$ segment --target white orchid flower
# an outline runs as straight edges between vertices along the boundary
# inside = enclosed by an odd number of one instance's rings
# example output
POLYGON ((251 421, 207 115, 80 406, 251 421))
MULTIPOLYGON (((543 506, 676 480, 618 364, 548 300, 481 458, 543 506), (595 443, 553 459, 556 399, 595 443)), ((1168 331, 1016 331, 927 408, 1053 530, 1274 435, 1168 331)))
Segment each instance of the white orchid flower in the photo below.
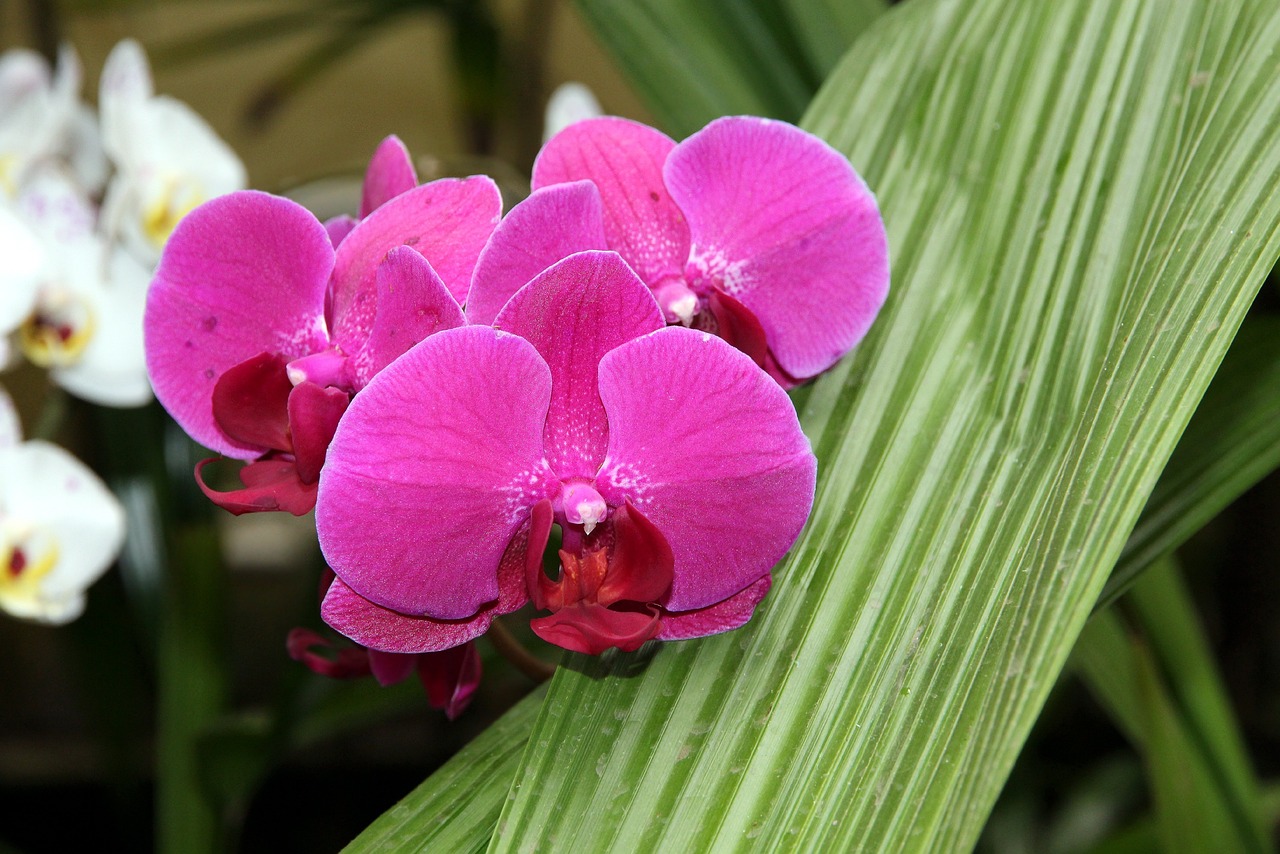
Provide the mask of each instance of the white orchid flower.
POLYGON ((154 265, 167 238, 183 215, 206 200, 245 187, 247 175, 240 160, 199 115, 177 99, 155 94, 149 66, 140 44, 126 39, 115 46, 104 65, 99 98, 103 143, 117 170, 109 185, 103 210, 104 225, 107 235, 118 235, 145 264, 154 265))
POLYGON ((574 123, 603 115, 602 108, 592 91, 584 84, 570 81, 562 84, 553 91, 548 101, 545 113, 543 142, 545 143, 565 128, 574 123))
POLYGON ((145 368, 142 323, 150 271, 121 246, 107 244, 95 230, 96 211, 66 174, 46 169, 31 178, 18 201, 18 214, 44 245, 44 260, 36 276, 35 304, 16 333, 20 348, 32 362, 49 369, 52 380, 78 397, 107 406, 127 407, 145 404, 153 397, 145 368))
POLYGON ((124 542, 125 516, 121 505, 96 475, 63 449, 43 441, 22 442, 12 402, 0 391, 0 608, 16 617, 52 624, 67 623, 83 613, 86 589, 114 562, 124 542))
POLYGON ((30 171, 45 166, 52 160, 63 160, 73 171, 78 183, 88 192, 98 192, 105 182, 107 167, 93 112, 79 100, 83 71, 73 48, 65 46, 60 49, 56 71, 51 71, 44 58, 30 50, 14 49, 0 54, 0 193, 12 197, 17 195, 30 171))

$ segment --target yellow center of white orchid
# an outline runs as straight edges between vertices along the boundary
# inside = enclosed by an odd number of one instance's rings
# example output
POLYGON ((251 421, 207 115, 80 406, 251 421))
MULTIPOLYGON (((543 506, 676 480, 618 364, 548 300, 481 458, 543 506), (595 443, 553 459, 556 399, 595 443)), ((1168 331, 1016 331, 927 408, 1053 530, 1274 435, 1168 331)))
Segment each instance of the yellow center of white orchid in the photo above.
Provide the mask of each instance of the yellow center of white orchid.
POLYGON ((0 529, 0 602, 6 609, 27 612, 35 608, 40 598, 40 585, 44 577, 50 573, 58 561, 59 554, 56 539, 44 532, 11 523, 0 529))
POLYGON ((164 245, 182 218, 205 200, 203 190, 199 186, 168 177, 164 182, 162 191, 155 196, 143 212, 142 229, 148 240, 158 249, 164 245))
POLYGON ((67 291, 56 290, 45 293, 35 311, 18 330, 18 341, 23 352, 32 363, 45 368, 70 366, 78 360, 94 333, 95 322, 92 310, 84 300, 67 291))

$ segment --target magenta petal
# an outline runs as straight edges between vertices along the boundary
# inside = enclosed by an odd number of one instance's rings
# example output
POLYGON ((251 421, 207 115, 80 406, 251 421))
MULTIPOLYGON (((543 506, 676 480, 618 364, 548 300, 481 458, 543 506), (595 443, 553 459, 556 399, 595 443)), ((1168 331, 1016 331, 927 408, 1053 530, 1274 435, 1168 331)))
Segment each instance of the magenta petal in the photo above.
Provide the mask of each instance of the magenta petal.
POLYGON ((229 439, 218 427, 212 415, 212 392, 219 376, 229 368, 263 352, 278 353, 290 360, 327 347, 323 318, 324 296, 335 256, 325 229, 308 211, 287 199, 245 190, 210 200, 183 218, 167 244, 146 300, 145 335, 147 368, 158 399, 181 426, 201 444, 231 457, 250 458, 260 451, 229 439))
POLYGON ((532 181, 534 189, 579 180, 591 180, 598 188, 604 205, 604 229, 609 248, 619 252, 651 288, 667 277, 683 275, 690 244, 689 229, 679 208, 669 195, 663 179, 663 164, 676 144, 669 137, 650 127, 626 119, 607 117, 577 122, 548 141, 535 162, 532 181))
POLYGON ((208 487, 203 478, 203 469, 217 458, 209 458, 197 464, 195 475, 198 486, 213 503, 237 516, 245 513, 283 511, 300 517, 314 509, 316 498, 316 483, 304 484, 300 479, 294 462, 285 459, 269 458, 246 464, 239 473, 244 489, 220 492, 208 487))
POLYGON ((338 247, 334 269, 331 309, 332 339, 348 353, 359 351, 374 323, 377 302, 376 271, 388 252, 398 246, 409 245, 426 258, 459 304, 465 297, 477 259, 501 215, 501 196, 495 184, 485 176, 474 176, 464 179, 444 179, 421 185, 384 203, 356 226, 338 247))
POLYGON ((590 251, 572 255, 542 273, 514 296, 495 320, 495 326, 530 341, 551 370, 552 396, 544 434, 547 459, 559 478, 594 476, 604 458, 609 428, 597 388, 597 367, 602 356, 620 345, 665 325, 654 296, 617 254, 612 252, 590 251))
POLYGON ((363 677, 370 674, 370 659, 367 651, 359 647, 338 647, 312 630, 299 627, 291 630, 286 639, 287 654, 294 660, 302 663, 316 674, 336 679, 347 679, 363 677))
POLYGON ((324 226, 332 244, 336 248, 355 227, 357 223, 356 218, 343 214, 324 221, 324 226))
POLYGON ((349 403, 350 397, 346 392, 330 387, 322 387, 310 382, 303 382, 294 388, 288 398, 288 415, 298 476, 302 484, 313 484, 317 482, 325 457, 327 448, 334 434, 337 425, 349 403))
POLYGON ((429 263, 415 250, 405 245, 391 250, 377 269, 377 304, 374 323, 362 350, 357 352, 351 364, 356 390, 363 388, 376 373, 417 343, 435 332, 464 325, 465 320, 460 307, 429 263))
POLYGON ((666 163, 665 180, 674 200, 687 217, 692 243, 688 278, 718 286, 753 312, 764 328, 772 351, 782 369, 795 377, 811 377, 828 368, 863 337, 886 297, 889 284, 887 239, 875 198, 844 157, 820 139, 787 123, 751 117, 720 118, 678 145, 666 163))
POLYGON ((413 673, 416 668, 418 660, 416 655, 386 652, 377 650, 368 650, 367 654, 370 671, 379 684, 385 687, 399 683, 413 673))
POLYGON ((506 303, 518 290, 551 265, 577 251, 609 248, 605 238, 600 197, 595 185, 587 180, 541 188, 518 204, 502 219, 479 258, 467 297, 466 312, 470 323, 491 324, 506 303))
POLYGON ((361 219, 367 217, 372 211, 391 199, 417 186, 417 178, 408 150, 397 136, 390 135, 381 142, 371 159, 364 178, 359 215, 361 219))
POLYGON ((443 710, 448 720, 454 720, 469 704, 482 676, 482 667, 479 653, 473 642, 437 653, 428 653, 417 657, 419 677, 426 691, 430 705, 443 710))
POLYGON ((661 616, 657 640, 678 640, 706 636, 736 629, 748 622, 757 606, 770 589, 772 580, 770 575, 766 575, 738 593, 722 601, 701 609, 675 613, 664 612, 661 616))
POLYGON ((318 537, 326 558, 339 577, 365 597, 402 613, 445 619, 469 618, 499 595, 498 570, 502 554, 536 501, 549 496, 555 486, 542 458, 542 431, 551 394, 551 373, 528 341, 484 327, 469 326, 433 334, 381 372, 354 399, 340 423, 321 474, 317 518, 318 537))
POLYGON ((623 345, 604 357, 600 366, 600 391, 609 422, 609 454, 597 480, 602 495, 615 507, 627 497, 666 538, 674 556, 674 576, 670 596, 661 604, 670 612, 703 608, 730 597, 769 572, 794 542, 808 516, 814 497, 816 462, 787 394, 745 355, 712 335, 678 327, 670 327, 623 345))
POLYGON ((486 610, 468 620, 447 621, 406 615, 370 602, 338 579, 327 592, 321 606, 321 616, 333 628, 371 650, 403 654, 440 651, 463 643, 485 633, 494 615, 486 610))

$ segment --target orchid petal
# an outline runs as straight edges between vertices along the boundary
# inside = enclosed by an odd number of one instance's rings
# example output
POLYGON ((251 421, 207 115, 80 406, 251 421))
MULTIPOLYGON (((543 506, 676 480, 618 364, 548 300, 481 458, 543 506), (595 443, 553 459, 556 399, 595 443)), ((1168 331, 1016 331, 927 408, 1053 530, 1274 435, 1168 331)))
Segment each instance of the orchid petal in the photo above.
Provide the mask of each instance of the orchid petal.
POLYGON ((294 388, 289 379, 284 358, 274 353, 262 353, 226 370, 217 380, 212 397, 214 417, 220 430, 235 441, 258 449, 260 454, 270 450, 293 451, 289 433, 288 402, 294 388))
POLYGON ((385 652, 377 650, 369 650, 367 654, 371 673, 381 686, 385 687, 399 683, 413 673, 417 664, 417 658, 412 655, 385 652))
POLYGON ((579 122, 570 126, 548 142, 533 165, 533 188, 586 179, 595 183, 601 194, 604 211, 604 227, 609 248, 619 252, 651 288, 670 277, 683 275, 690 244, 690 233, 680 209, 669 195, 663 180, 663 165, 676 143, 653 128, 621 118, 607 117, 579 122))
POLYGON ((342 580, 373 602, 406 614, 449 620, 468 619, 499 595, 498 571, 503 552, 536 501, 549 496, 555 485, 542 460, 542 431, 551 394, 551 372, 528 341, 484 327, 472 326, 442 331, 426 339, 380 373, 354 399, 340 423, 321 474, 317 519, 319 541, 329 564, 342 580), (376 531, 394 531, 396 536, 376 536, 376 531))
POLYGON ((758 318, 738 300, 719 290, 713 290, 707 300, 707 307, 715 322, 716 334, 721 338, 750 357, 759 366, 766 367, 768 360, 768 347, 766 334, 758 318))
POLYGON ((544 116, 544 143, 569 126, 578 122, 599 117, 604 113, 592 90, 582 83, 570 81, 561 84, 552 93, 548 101, 544 116))
POLYGON ((678 327, 670 327, 623 345, 605 356, 600 365, 600 392, 609 422, 609 453, 597 480, 602 495, 615 507, 627 498, 668 539, 675 561, 671 593, 662 606, 671 611, 699 610, 729 597, 765 575, 789 549, 808 516, 815 490, 816 462, 787 394, 746 356, 712 335, 678 327))
POLYGON ((699 609, 675 613, 664 612, 660 619, 660 626, 656 638, 660 640, 680 640, 726 632, 740 627, 749 621, 758 605, 770 589, 772 581, 771 575, 765 575, 741 591, 718 603, 699 609))
POLYGON ((478 257, 501 215, 501 194, 492 180, 481 175, 462 179, 443 179, 422 185, 389 200, 360 222, 339 246, 333 276, 332 307, 332 329, 335 341, 349 351, 354 341, 362 344, 374 322, 376 307, 376 271, 386 254, 395 247, 408 244, 426 258, 459 304, 465 296, 478 257))
POLYGON ((481 658, 474 644, 469 643, 437 653, 427 653, 418 657, 419 676, 431 705, 444 711, 447 718, 452 721, 468 706, 482 676, 481 658))
POLYGON ((23 48, 16 48, 0 52, 0 116, 7 118, 21 104, 33 95, 47 90, 51 87, 50 70, 48 64, 42 56, 35 51, 23 48))
POLYGON ((333 388, 323 388, 311 382, 304 382, 293 388, 288 397, 287 408, 293 448, 298 476, 303 484, 316 484, 326 456, 326 452, 341 417, 348 406, 350 398, 346 392, 333 388))
POLYGON ((560 479, 575 477, 593 478, 604 458, 609 430, 597 387, 597 366, 604 355, 621 344, 665 326, 662 315, 650 291, 615 252, 588 251, 569 256, 537 277, 512 298, 495 320, 495 326, 530 341, 551 370, 552 396, 544 436, 547 459, 560 479))
POLYGON ((321 616, 333 628, 370 649, 401 654, 441 651, 464 643, 486 632, 494 616, 488 608, 465 620, 441 620, 407 615, 378 605, 361 596, 339 578, 327 591, 321 606, 321 616))
POLYGON ((76 186, 67 174, 57 168, 39 168, 34 171, 24 184, 17 201, 18 211, 22 219, 34 233, 48 243, 59 244, 94 239, 97 215, 93 205, 80 187, 76 186))
POLYGON ((16 328, 28 317, 35 305, 39 282, 38 275, 45 262, 44 248, 41 243, 25 224, 4 207, 0 207, 0 258, 4 259, 4 267, 0 274, 0 338, 16 328))
POLYGON ((349 215, 344 214, 326 220, 323 224, 332 244, 336 248, 356 226, 357 220, 349 215))
MULTIPOLYGON (((331 627, 372 650, 405 654, 437 652, 464 644, 486 632, 495 617, 519 609, 527 601, 524 572, 526 555, 531 554, 530 544, 530 523, 525 521, 503 555, 498 571, 498 600, 469 618, 458 620, 441 620, 407 615, 378 605, 361 596, 339 578, 334 580, 325 595, 321 607, 321 615, 331 627)), ((541 545, 545 549, 546 535, 544 530, 541 545)))
POLYGON ((22 432, 16 409, 10 397, 4 390, 0 388, 0 451, 15 447, 22 441, 22 432))
POLYGON ((110 156, 118 162, 125 162, 139 131, 136 125, 136 116, 154 92, 149 63, 140 45, 132 39, 125 39, 115 45, 104 63, 99 82, 99 106, 104 147, 110 156))
POLYGON ((200 489, 215 505, 237 516, 248 513, 282 511, 301 517, 315 507, 317 486, 315 482, 307 484, 300 480, 295 461, 271 457, 246 464, 238 473, 244 488, 222 492, 210 488, 204 480, 203 469, 218 458, 203 459, 195 468, 195 478, 200 489))
POLYGON ((359 216, 362 219, 368 216, 372 211, 391 199, 417 186, 417 176, 408 150, 398 137, 390 135, 381 142, 371 159, 364 178, 359 216))
POLYGON ((353 380, 357 390, 366 385, 373 376, 417 343, 435 332, 464 325, 466 321, 460 307, 429 262, 411 247, 401 246, 391 250, 376 271, 377 303, 374 321, 367 340, 352 361, 353 380))
POLYGON ((212 200, 185 216, 170 240, 148 294, 145 321, 147 365, 158 399, 181 426, 201 444, 229 456, 248 460, 261 452, 257 447, 234 441, 219 429, 212 415, 212 392, 217 379, 227 369, 263 352, 278 353, 290 360, 327 347, 322 314, 334 253, 321 223, 302 207, 285 199, 252 191, 242 191, 212 200))
POLYGON ((576 181, 535 190, 529 197, 512 208, 499 224, 479 258, 466 299, 466 313, 470 323, 491 324, 510 298, 538 274, 560 260, 578 251, 609 248, 605 237, 600 193, 590 181, 576 181))
POLYGON ((286 639, 286 650, 291 659, 303 664, 316 674, 335 679, 351 679, 370 675, 371 665, 369 652, 362 647, 350 646, 340 647, 310 629, 298 627, 291 630, 286 639))
POLYGON ((820 139, 787 123, 751 117, 720 118, 675 147, 663 171, 667 187, 687 218, 692 242, 688 276, 691 282, 705 281, 725 291, 756 315, 765 330, 771 350, 783 370, 796 377, 811 377, 831 366, 863 337, 887 295, 889 280, 887 238, 874 197, 846 159, 820 139))

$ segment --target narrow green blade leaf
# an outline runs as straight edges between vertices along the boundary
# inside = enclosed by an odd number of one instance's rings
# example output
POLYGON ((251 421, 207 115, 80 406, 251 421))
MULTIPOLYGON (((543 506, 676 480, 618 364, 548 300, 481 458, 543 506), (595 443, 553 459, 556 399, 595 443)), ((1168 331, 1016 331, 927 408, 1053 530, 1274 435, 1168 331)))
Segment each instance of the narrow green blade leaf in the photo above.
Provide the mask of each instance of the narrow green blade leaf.
MULTIPOLYGON (((1182 833, 1184 816, 1204 824, 1205 830, 1224 834, 1217 845, 1199 849, 1272 851, 1263 820, 1261 794, 1249 764, 1240 732, 1189 596, 1171 559, 1163 559, 1143 576, 1126 601, 1140 633, 1131 633, 1114 607, 1095 615, 1082 632, 1071 659, 1077 671, 1123 732, 1145 757, 1162 833, 1167 839, 1182 833), (1175 784, 1163 778, 1177 769, 1182 782, 1175 784)), ((1201 832, 1186 835, 1182 850, 1193 850, 1209 841, 1201 832)))
POLYGON ((1134 586, 1130 599, 1158 666, 1163 669, 1170 699, 1189 738, 1223 804, 1228 808, 1238 835, 1250 850, 1272 850, 1261 814, 1261 795, 1227 693, 1189 596, 1172 561, 1164 561, 1134 586))
POLYGON ((1246 320, 1163 472, 1096 606, 1101 609, 1119 597, 1139 575, 1157 559, 1173 551, 1234 500, 1280 464, 1280 317, 1260 316, 1246 320))
POLYGON ((678 137, 686 136, 720 115, 751 114, 797 120, 814 92, 807 67, 790 53, 781 34, 767 25, 765 18, 752 4, 734 0, 577 0, 578 9, 667 130, 678 137))
POLYGON ((1119 613, 1113 608, 1096 614, 1085 626, 1072 652, 1070 663, 1072 668, 1084 681, 1114 723, 1135 747, 1145 748, 1146 734, 1143 724, 1144 703, 1139 691, 1137 667, 1128 631, 1119 613))
POLYGON ((807 57, 811 67, 825 74, 832 69, 857 37, 868 28, 871 22, 888 8, 887 0, 775 0, 789 17, 799 42, 807 57))
POLYGON ((1161 684, 1156 664, 1149 652, 1141 647, 1134 649, 1139 679, 1136 688, 1143 705, 1143 725, 1147 735, 1146 755, 1158 829, 1164 851, 1191 854, 1217 850, 1240 851, 1260 850, 1241 836, 1209 768, 1205 766, 1204 756, 1196 751, 1191 736, 1161 684))
POLYGON ((895 288, 882 318, 857 355, 814 387, 801 416, 821 461, 817 501, 808 529, 778 573, 776 589, 748 628, 703 642, 667 645, 652 655, 571 660, 553 681, 494 841, 495 850, 535 848, 548 838, 567 849, 722 847, 953 850, 972 846, 1017 752, 1171 450, 1280 247, 1280 70, 1274 61, 1280 10, 1263 3, 913 1, 890 10, 855 46, 810 110, 807 125, 849 154, 881 196, 895 259, 895 288))
POLYGON ((344 850, 348 854, 371 852, 462 852, 484 850, 490 841, 515 770, 545 693, 542 687, 526 697, 464 748, 396 806, 381 816, 344 850))

